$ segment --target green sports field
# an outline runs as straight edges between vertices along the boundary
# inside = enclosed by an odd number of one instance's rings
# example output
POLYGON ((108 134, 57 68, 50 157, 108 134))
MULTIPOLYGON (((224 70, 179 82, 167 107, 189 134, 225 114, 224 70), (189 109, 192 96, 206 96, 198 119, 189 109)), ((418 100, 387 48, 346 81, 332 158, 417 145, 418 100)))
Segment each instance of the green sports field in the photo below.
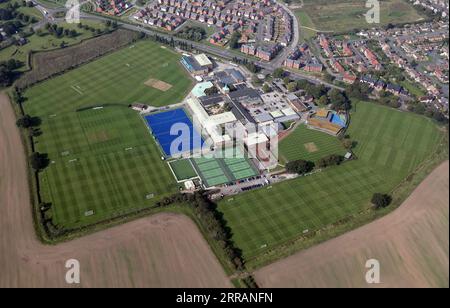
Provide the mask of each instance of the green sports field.
POLYGON ((64 74, 34 86, 25 93, 27 100, 24 106, 26 113, 42 118, 41 135, 35 138, 35 147, 38 152, 47 153, 51 161, 50 165, 40 174, 40 180, 43 202, 51 202, 51 214, 56 225, 68 228, 83 226, 152 205, 161 198, 177 191, 177 184, 166 162, 161 161, 161 152, 140 115, 127 106, 134 102, 152 103, 159 106, 179 102, 191 86, 191 81, 179 64, 177 54, 149 41, 143 41, 64 74), (174 84, 172 88, 165 92, 148 87, 143 84, 149 78, 159 79, 174 84))
POLYGON ((159 45, 149 41, 137 43, 114 53, 82 66, 59 77, 40 84, 27 91, 27 95, 30 99, 27 105, 27 112, 34 115, 40 116, 73 111, 78 108, 86 106, 106 104, 119 104, 126 105, 137 102, 157 106, 163 106, 180 102, 190 90, 193 82, 181 66, 179 62, 179 55, 159 45), (163 91, 150 87, 143 83, 152 78, 164 81, 172 86, 169 90, 163 91))
POLYGON ((182 159, 178 160, 169 162, 171 168, 177 180, 177 181, 181 181, 190 179, 194 178, 198 176, 189 159, 182 159))
POLYGON ((404 113, 378 105, 360 102, 356 104, 351 117, 351 125, 347 133, 359 143, 354 150, 358 159, 313 175, 296 179, 242 194, 222 201, 219 206, 233 233, 233 239, 238 247, 242 249, 245 258, 250 259, 277 245, 300 236, 305 232, 322 228, 367 208, 373 192, 389 192, 413 171, 437 146, 442 137, 435 124, 428 119, 409 113, 404 113))
MULTIPOLYGON (((365 15, 370 9, 365 7, 366 1, 360 0, 304 0, 304 7, 297 10, 296 15, 300 18, 300 22, 306 26, 321 31, 344 32, 364 28, 371 28, 373 25, 367 23, 365 15)), ((380 2, 380 24, 385 25, 392 23, 401 23, 414 22, 424 18, 415 10, 411 4, 404 0, 386 0, 380 2)), ((310 36, 310 30, 306 29, 306 37, 310 36)))
POLYGON ((325 133, 309 129, 305 125, 301 125, 294 130, 291 134, 280 142, 279 147, 279 153, 281 157, 288 161, 298 160, 301 159, 315 162, 324 157, 333 154, 345 155, 346 151, 337 137, 331 136, 325 133))

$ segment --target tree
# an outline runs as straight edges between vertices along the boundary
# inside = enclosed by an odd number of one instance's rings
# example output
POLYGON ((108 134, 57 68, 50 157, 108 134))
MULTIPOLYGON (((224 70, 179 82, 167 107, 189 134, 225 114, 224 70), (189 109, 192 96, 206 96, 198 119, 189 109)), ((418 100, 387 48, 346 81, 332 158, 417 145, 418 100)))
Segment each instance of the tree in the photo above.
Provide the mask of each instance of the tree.
POLYGON ((347 98, 345 94, 337 89, 330 90, 329 97, 334 110, 349 110, 351 107, 349 99, 347 98))
POLYGON ((371 91, 370 87, 366 84, 360 83, 359 81, 350 85, 346 88, 346 92, 350 98, 351 97, 361 100, 366 100, 371 92, 371 91))
POLYGON ((386 194, 378 193, 374 193, 372 197, 371 202, 375 207, 377 209, 384 208, 388 206, 392 201, 392 197, 386 194))
POLYGON ((263 92, 265 93, 269 93, 271 91, 271 87, 266 83, 265 83, 262 88, 263 92))
POLYGON ((305 86, 304 89, 308 94, 312 96, 316 99, 318 99, 322 96, 326 94, 328 90, 327 89, 323 84, 317 85, 312 84, 308 82, 305 86))
POLYGON ((317 100, 317 104, 320 106, 325 106, 329 104, 330 102, 330 101, 327 95, 323 95, 317 100))
POLYGON ((13 80, 13 72, 10 70, 5 66, 1 65, 0 68, 0 87, 10 86, 13 80))
POLYGON ((342 141, 342 145, 348 150, 352 149, 354 144, 354 142, 349 138, 344 138, 342 141))
POLYGON ((333 83, 335 79, 336 78, 332 75, 328 74, 326 74, 324 80, 325 78, 325 81, 329 83, 333 83))
POLYGON ((302 175, 312 171, 314 169, 315 165, 313 162, 304 160, 295 160, 297 161, 292 161, 287 163, 286 166, 286 170, 291 173, 296 173, 302 175))
POLYGON ((273 77, 278 79, 283 78, 285 73, 283 69, 284 68, 277 68, 273 73, 273 77))
POLYGON ((259 69, 257 65, 256 67, 256 64, 252 62, 250 62, 245 65, 248 70, 253 73, 257 73, 259 69))
POLYGON ((241 34, 238 32, 234 32, 231 37, 229 43, 230 48, 235 49, 239 48, 239 41, 241 37, 241 34))
POLYGON ((47 167, 50 161, 47 154, 43 154, 38 152, 34 152, 30 157, 30 161, 31 165, 34 170, 39 171, 47 167))
POLYGON ((294 92, 298 90, 298 86, 296 82, 290 82, 287 86, 287 90, 290 92, 294 92))
POLYGON ((330 166, 338 165, 345 159, 341 155, 333 154, 331 155, 330 155, 320 159, 318 162, 318 166, 321 168, 329 167, 330 166))
POLYGON ((41 121, 38 117, 32 117, 28 115, 24 115, 24 116, 20 118, 16 121, 16 125, 19 127, 25 128, 29 128, 33 127, 38 126, 40 125, 41 121))

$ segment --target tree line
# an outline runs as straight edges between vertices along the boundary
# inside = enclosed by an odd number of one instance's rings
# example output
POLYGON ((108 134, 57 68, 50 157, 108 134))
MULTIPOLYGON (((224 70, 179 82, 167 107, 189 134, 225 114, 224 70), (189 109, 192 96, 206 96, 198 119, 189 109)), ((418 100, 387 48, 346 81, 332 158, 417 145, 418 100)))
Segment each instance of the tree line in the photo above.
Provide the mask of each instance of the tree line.
POLYGON ((23 66, 23 62, 14 59, 10 59, 10 60, 0 62, 0 87, 7 87, 11 85, 15 78, 16 77, 15 70, 23 66))
POLYGON ((156 203, 156 207, 166 207, 175 204, 185 204, 191 208, 199 220, 204 225, 207 232, 207 235, 210 239, 215 241, 224 252, 228 259, 234 266, 236 270, 244 270, 244 261, 242 257, 242 252, 236 247, 231 239, 231 234, 221 213, 217 209, 217 205, 209 199, 208 194, 204 191, 198 191, 193 194, 185 194, 179 193, 169 197, 167 197, 156 203))
POLYGON ((182 29, 182 30, 175 34, 178 37, 184 39, 198 42, 203 40, 206 36, 206 32, 203 28, 199 27, 195 27, 187 26, 182 29))

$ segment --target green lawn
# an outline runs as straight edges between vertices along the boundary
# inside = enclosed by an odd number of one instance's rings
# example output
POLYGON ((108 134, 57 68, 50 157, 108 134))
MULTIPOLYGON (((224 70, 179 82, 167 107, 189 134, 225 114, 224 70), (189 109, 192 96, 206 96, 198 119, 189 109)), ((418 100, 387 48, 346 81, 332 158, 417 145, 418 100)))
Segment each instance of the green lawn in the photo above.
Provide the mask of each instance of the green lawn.
POLYGON ((301 10, 297 10, 296 9, 295 14, 298 20, 300 29, 300 38, 302 41, 306 41, 310 39, 315 37, 317 34, 317 32, 311 29, 316 29, 314 24, 309 16, 305 11, 301 10), (308 28, 303 28, 303 27, 307 27, 308 28))
MULTIPOLYGON (((297 15, 300 19, 300 21, 307 22, 307 26, 323 31, 343 32, 363 28, 370 28, 374 25, 367 23, 365 16, 369 9, 365 7, 366 1, 356 0, 304 0, 305 6, 301 9, 297 10, 297 15), (302 15, 305 14, 310 17, 308 18, 302 15)), ((401 23, 419 21, 422 17, 410 4, 403 0, 387 0, 385 1, 380 1, 381 9, 380 15, 381 21, 381 25, 385 25, 389 23, 401 23)))
POLYGON ((319 229, 366 209, 374 192, 390 192, 418 166, 437 146, 442 136, 435 125, 431 120, 409 113, 404 113, 374 104, 360 102, 356 104, 351 119, 351 125, 347 133, 359 143, 354 150, 358 159, 313 175, 292 180, 225 199, 219 203, 219 208, 232 231, 235 244, 242 249, 244 257, 248 260, 278 245, 301 236, 304 232, 319 229))
POLYGON ((412 94, 418 98, 422 97, 426 95, 426 92, 421 86, 407 80, 405 80, 401 82, 401 86, 402 86, 412 94))
POLYGON ((30 88, 25 94, 28 99, 24 106, 26 113, 42 118, 41 135, 35 138, 36 151, 49 154, 51 164, 39 175, 43 200, 52 204, 51 213, 56 224, 68 228, 83 226, 149 206, 162 198, 177 191, 177 184, 166 162, 162 161, 160 151, 142 118, 138 113, 127 107, 131 103, 137 101, 161 105, 179 102, 184 94, 191 88, 191 81, 178 63, 178 55, 149 41, 144 41, 128 47, 71 71, 30 88), (142 83, 151 77, 161 79, 174 85, 171 90, 164 92, 147 87, 142 83), (92 108, 77 109, 91 105, 92 108))
MULTIPOLYGON (((83 29, 79 29, 76 24, 60 23, 58 25, 63 27, 66 29, 75 30, 80 34, 73 38, 67 37, 58 38, 49 34, 44 29, 43 35, 39 36, 35 34, 27 37, 28 43, 22 46, 11 46, 0 50, 0 61, 4 61, 12 58, 21 61, 25 64, 28 63, 27 59, 30 51, 42 51, 60 48, 60 44, 64 41, 68 45, 72 45, 78 43, 82 40, 93 37, 94 35, 91 31, 87 31, 83 29)), ((83 21, 83 23, 97 29, 104 29, 105 27, 103 23, 88 21, 83 21)), ((27 65, 25 65, 19 70, 23 71, 29 69, 27 65)))
POLYGON ((333 154, 337 154, 344 155, 346 152, 338 138, 321 132, 309 129, 303 124, 295 129, 289 136, 281 141, 279 145, 279 153, 285 160, 290 161, 302 159, 316 162, 321 158, 333 154))
POLYGON ((35 17, 39 21, 43 19, 43 16, 39 10, 34 7, 19 7, 17 11, 22 13, 31 17, 35 17))
POLYGON ((119 51, 83 66, 32 88, 25 94, 31 99, 27 106, 27 113, 40 116, 73 111, 77 108, 99 104, 116 104, 127 105, 138 102, 156 106, 163 106, 180 102, 192 87, 192 81, 179 63, 179 55, 152 42, 146 41, 125 48, 119 51), (144 84, 150 78, 158 79, 170 84, 172 88, 165 92, 149 87, 144 84))
POLYGON ((57 8, 64 7, 66 2, 66 0, 40 0, 46 7, 53 8, 57 8))

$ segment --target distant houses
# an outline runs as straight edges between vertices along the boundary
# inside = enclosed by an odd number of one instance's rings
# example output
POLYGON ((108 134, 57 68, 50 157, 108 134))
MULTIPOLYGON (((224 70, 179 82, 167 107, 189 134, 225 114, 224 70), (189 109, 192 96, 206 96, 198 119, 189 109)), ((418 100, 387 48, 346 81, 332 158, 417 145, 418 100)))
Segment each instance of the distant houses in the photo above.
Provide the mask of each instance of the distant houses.
POLYGON ((288 56, 284 63, 284 67, 295 69, 300 69, 308 72, 312 72, 319 73, 323 71, 323 64, 318 60, 309 52, 309 48, 307 44, 303 44, 288 56))
POLYGON ((241 46, 241 52, 248 55, 255 56, 265 61, 270 61, 279 53, 282 48, 281 44, 277 44, 270 46, 262 46, 256 47, 253 45, 247 45, 245 44, 241 46))
POLYGON ((98 12, 114 16, 122 14, 133 6, 131 2, 124 0, 96 0, 97 8, 96 7, 97 12, 98 12))
POLYGON ((373 77, 369 75, 365 75, 360 78, 360 82, 364 84, 366 84, 372 88, 378 91, 386 91, 394 95, 398 96, 403 95, 407 95, 408 93, 407 92, 402 86, 390 83, 387 83, 381 80, 374 78, 373 77))

